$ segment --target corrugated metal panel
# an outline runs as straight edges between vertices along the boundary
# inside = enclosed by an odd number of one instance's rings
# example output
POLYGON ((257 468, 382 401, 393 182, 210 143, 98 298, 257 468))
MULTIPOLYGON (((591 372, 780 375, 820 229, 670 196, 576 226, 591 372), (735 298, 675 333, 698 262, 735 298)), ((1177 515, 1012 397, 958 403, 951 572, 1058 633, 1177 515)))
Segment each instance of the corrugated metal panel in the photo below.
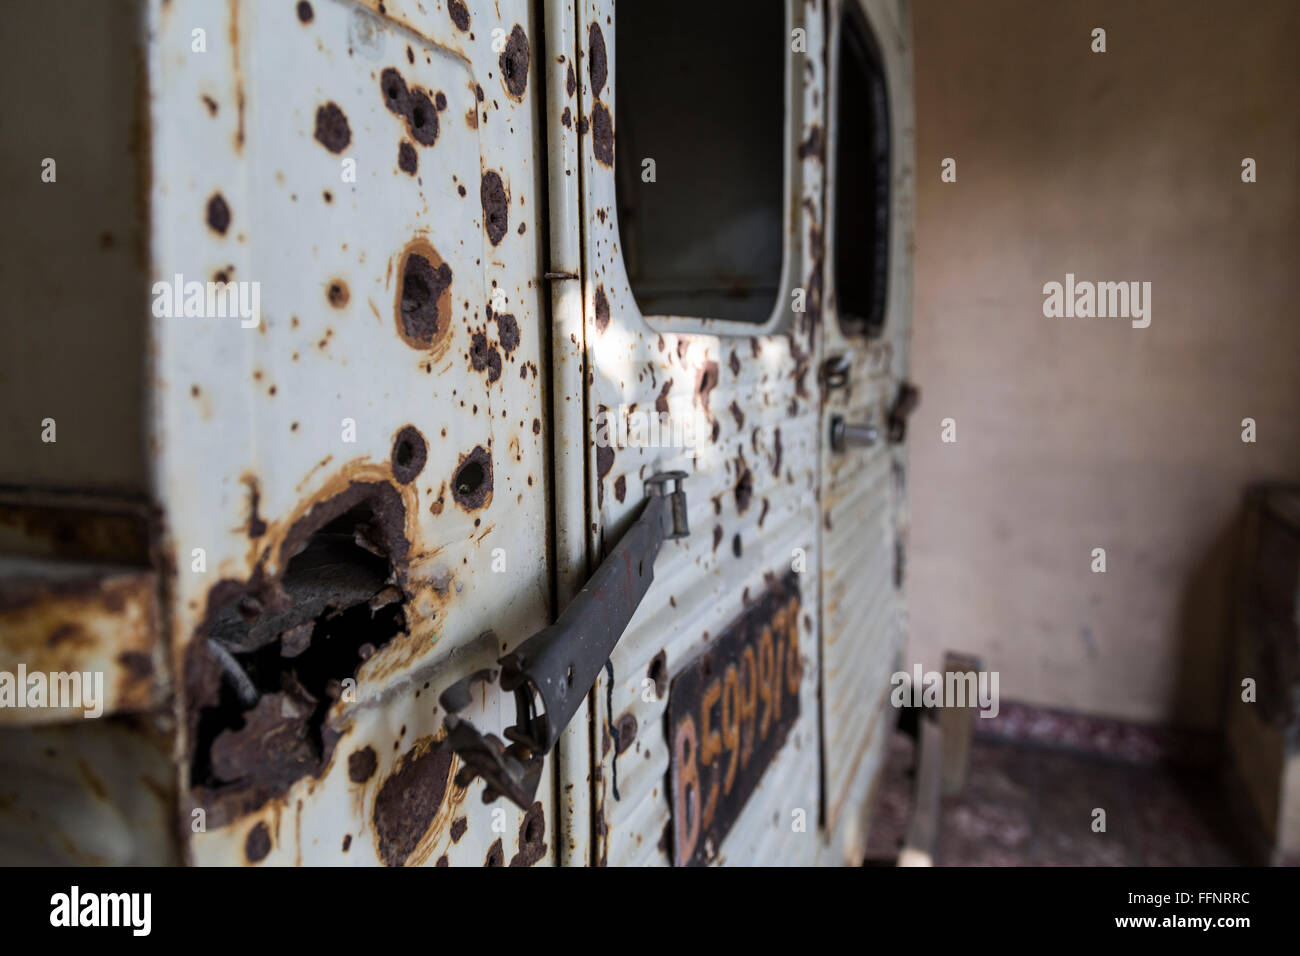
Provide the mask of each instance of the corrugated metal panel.
MULTIPOLYGON (((688 417, 707 437, 693 457, 681 449, 622 447, 609 454, 595 447, 589 464, 596 514, 593 547, 612 544, 643 497, 641 482, 658 470, 685 469, 692 536, 666 545, 657 562, 655 585, 618 645, 597 689, 597 862, 618 865, 669 862, 667 831, 672 814, 667 784, 669 750, 664 727, 666 695, 654 691, 652 665, 659 657, 668 678, 678 672, 802 555, 798 625, 803 667, 800 716, 717 853, 715 863, 811 863, 817 858, 818 759, 817 660, 817 461, 820 434, 815 376, 810 371, 817 349, 815 314, 778 316, 751 338, 722 323, 666 318, 651 328, 637 310, 620 253, 613 170, 595 159, 590 135, 583 138, 587 339, 591 372, 588 389, 589 427, 594 435, 601 410, 617 415, 619 406, 666 411, 674 422, 688 417), (617 727, 635 720, 636 738, 616 748, 617 727), (597 322, 597 296, 608 305, 609 323, 597 322)), ((778 302, 788 304, 794 285, 808 289, 810 314, 819 309, 821 157, 814 151, 801 163, 793 155, 820 121, 822 104, 821 17, 796 2, 787 22, 807 29, 807 56, 794 61, 792 87, 798 91, 786 112, 794 126, 786 135, 795 201, 788 203, 785 278, 778 302)), ((579 35, 586 49, 592 35, 602 35, 611 83, 617 76, 612 3, 590 0, 580 7, 579 35)), ((585 67, 580 77, 585 116, 592 115, 596 97, 585 67)), ((613 109, 608 87, 601 94, 602 106, 613 109)))
MULTIPOLYGON (((859 863, 865 851, 871 800, 884 757, 884 744, 897 715, 889 703, 890 680, 906 642, 906 613, 896 582, 896 562, 906 554, 905 448, 885 443, 885 418, 906 372, 910 336, 913 166, 910 54, 894 5, 882 0, 839 0, 831 5, 830 73, 837 73, 840 20, 849 3, 861 8, 878 41, 890 99, 892 170, 889 251, 890 259, 885 328, 875 340, 847 339, 839 327, 833 270, 828 270, 828 302, 825 327, 825 355, 849 355, 852 369, 849 388, 828 391, 821 426, 828 431, 832 417, 841 414, 849 422, 871 422, 882 430, 878 446, 834 452, 823 447, 822 547, 823 631, 823 697, 827 862, 859 863)), ((833 206, 835 177, 845 174, 832 166, 828 242, 835 242, 833 206)), ((834 161, 838 129, 831 125, 827 151, 834 161)))

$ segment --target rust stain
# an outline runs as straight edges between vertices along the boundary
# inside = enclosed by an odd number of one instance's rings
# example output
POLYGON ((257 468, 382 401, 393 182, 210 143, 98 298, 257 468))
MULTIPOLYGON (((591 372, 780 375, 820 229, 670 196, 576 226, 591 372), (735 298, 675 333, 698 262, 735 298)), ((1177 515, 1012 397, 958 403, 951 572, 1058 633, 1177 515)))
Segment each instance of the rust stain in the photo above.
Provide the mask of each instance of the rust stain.
POLYGON ((545 858, 547 851, 545 836, 546 829, 544 813, 541 802, 534 802, 525 814, 520 824, 518 834, 518 851, 509 863, 510 867, 528 867, 545 858))
POLYGON ((484 216, 484 227, 493 246, 498 245, 508 230, 508 195, 501 177, 495 170, 488 170, 481 175, 480 197, 484 216))
POLYGON ((272 847, 272 842, 269 828, 265 821, 260 821, 250 830, 246 837, 244 847, 245 856, 249 863, 260 863, 269 853, 272 847))
POLYGON ((231 222, 231 215, 229 207, 223 196, 219 192, 214 194, 209 198, 206 208, 206 221, 210 228, 220 235, 225 235, 231 222))
POLYGON ((373 748, 368 745, 348 755, 348 777, 354 783, 365 783, 373 776, 377 768, 377 755, 373 748))
POLYGON ((398 155, 398 168, 409 175, 413 176, 417 173, 418 167, 418 155, 414 147, 408 142, 404 140, 399 144, 398 155))
POLYGON ((331 101, 319 107, 316 113, 314 138, 333 153, 340 153, 351 143, 351 130, 346 116, 336 103, 331 101))
POLYGON ((603 90, 608 74, 607 52, 602 30, 598 22, 594 21, 589 25, 588 46, 588 56, 589 76, 591 84, 591 94, 593 98, 599 98, 603 90))
POLYGON ((498 59, 504 85, 511 98, 521 102, 526 90, 530 61, 530 53, 528 37, 520 25, 515 23, 508 37, 505 48, 498 59))
POLYGON ((342 308, 346 306, 350 299, 350 291, 345 281, 341 279, 335 278, 328 283, 326 292, 327 298, 331 305, 335 308, 342 308))
POLYGON ((610 306, 603 285, 598 285, 595 293, 594 306, 594 319, 597 331, 603 333, 608 327, 610 320, 610 306))
POLYGON ((467 7, 463 0, 448 0, 447 10, 450 18, 457 29, 462 32, 467 32, 470 25, 470 15, 467 7))
POLYGON ((474 371, 486 373, 488 385, 495 383, 500 377, 502 369, 502 359, 496 345, 489 340, 485 331, 480 329, 472 332, 469 356, 471 365, 474 371))
POLYGON ((404 865, 420 845, 439 813, 451 779, 453 756, 452 751, 434 746, 434 737, 424 737, 403 756, 395 772, 388 777, 378 791, 373 812, 377 848, 384 865, 392 867, 404 865))
POLYGON ((396 328, 400 337, 412 348, 429 352, 433 361, 443 356, 450 342, 452 326, 452 309, 451 288, 453 276, 450 268, 425 237, 419 236, 411 241, 400 254, 396 271, 401 278, 394 302, 396 328))

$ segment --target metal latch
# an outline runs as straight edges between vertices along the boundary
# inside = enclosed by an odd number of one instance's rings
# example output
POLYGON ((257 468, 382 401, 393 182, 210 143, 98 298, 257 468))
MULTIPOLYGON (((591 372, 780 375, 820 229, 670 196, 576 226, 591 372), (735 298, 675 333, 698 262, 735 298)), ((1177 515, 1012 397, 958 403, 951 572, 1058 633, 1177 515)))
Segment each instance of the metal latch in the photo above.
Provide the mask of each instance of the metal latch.
POLYGON ((476 776, 485 779, 484 802, 490 802, 503 794, 523 809, 530 808, 539 783, 544 760, 586 697, 652 583, 654 561, 664 540, 683 538, 689 534, 685 493, 681 486, 685 471, 659 473, 645 481, 647 499, 635 522, 553 624, 536 633, 500 660, 499 687, 516 695, 516 723, 504 731, 508 746, 492 734, 483 734, 456 714, 470 703, 470 687, 479 681, 492 682, 499 674, 491 669, 477 672, 448 687, 439 698, 445 712, 446 743, 464 762, 455 783, 466 787, 476 776))
POLYGON ((870 447, 877 442, 879 435, 879 429, 872 423, 854 424, 848 423, 841 415, 834 415, 831 421, 831 446, 833 451, 841 452, 850 447, 870 447))

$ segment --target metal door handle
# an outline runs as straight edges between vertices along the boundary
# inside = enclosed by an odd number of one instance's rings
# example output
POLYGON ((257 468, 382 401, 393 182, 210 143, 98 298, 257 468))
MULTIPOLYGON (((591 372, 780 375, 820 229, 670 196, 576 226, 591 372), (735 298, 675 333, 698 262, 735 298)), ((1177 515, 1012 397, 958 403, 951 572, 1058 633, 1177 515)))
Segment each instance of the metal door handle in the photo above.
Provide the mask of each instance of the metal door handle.
POLYGON ((638 518, 555 622, 532 636, 500 660, 499 686, 515 695, 516 723, 504 731, 509 746, 492 734, 484 735, 456 714, 470 702, 470 686, 479 681, 491 682, 499 676, 494 670, 479 671, 448 687, 440 696, 447 736, 445 744, 459 756, 464 764, 455 781, 464 787, 479 775, 485 780, 484 802, 490 802, 503 794, 523 809, 530 808, 539 783, 544 760, 587 695, 654 580, 653 564, 664 540, 688 537, 686 498, 681 486, 685 471, 659 473, 645 481, 647 499, 638 518))

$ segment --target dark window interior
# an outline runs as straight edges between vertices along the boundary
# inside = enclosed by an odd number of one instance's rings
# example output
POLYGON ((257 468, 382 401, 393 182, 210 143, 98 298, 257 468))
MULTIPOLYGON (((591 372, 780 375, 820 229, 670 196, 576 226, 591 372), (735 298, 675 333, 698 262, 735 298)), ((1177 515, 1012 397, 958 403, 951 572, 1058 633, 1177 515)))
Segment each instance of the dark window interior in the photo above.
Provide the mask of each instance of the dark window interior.
POLYGON ((834 174, 835 228, 834 268, 836 305, 843 333, 850 335, 878 336, 884 326, 888 263, 890 192, 890 134, 887 94, 878 48, 859 10, 851 4, 842 23, 838 74, 837 139, 834 174))
POLYGON ((790 41, 786 33, 784 4, 778 0, 728 0, 644 2, 620 2, 617 12, 615 138, 618 209, 623 256, 637 303, 644 314, 688 316, 760 323, 770 318, 779 289, 783 254, 785 63, 790 41), (656 182, 643 182, 643 161, 654 159, 656 182))

